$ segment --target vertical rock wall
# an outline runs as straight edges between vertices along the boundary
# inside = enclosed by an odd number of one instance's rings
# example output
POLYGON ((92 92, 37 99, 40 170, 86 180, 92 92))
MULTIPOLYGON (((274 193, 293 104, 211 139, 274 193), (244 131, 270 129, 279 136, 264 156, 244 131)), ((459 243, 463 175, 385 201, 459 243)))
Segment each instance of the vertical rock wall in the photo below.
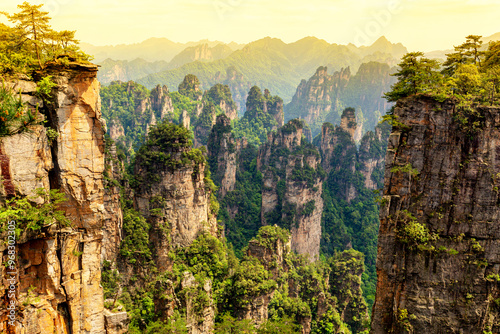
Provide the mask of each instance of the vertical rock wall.
POLYGON ((318 259, 321 233, 321 216, 323 208, 323 201, 321 197, 323 177, 319 154, 314 146, 305 142, 303 136, 303 122, 296 120, 292 120, 279 130, 268 135, 268 142, 261 147, 257 161, 258 167, 263 173, 262 208, 261 215, 262 225, 277 224, 287 228, 292 232, 291 239, 292 250, 302 254, 309 254, 312 259, 318 259))
POLYGON ((386 158, 384 197, 381 206, 377 266, 378 279, 376 299, 373 312, 371 333, 496 333, 500 331, 499 283, 500 259, 499 199, 500 147, 500 109, 489 107, 475 107, 469 111, 462 110, 451 100, 438 102, 428 97, 422 96, 398 101, 394 114, 398 119, 398 126, 393 127, 386 158))
MULTIPOLYGON (((71 227, 59 229, 54 225, 45 227, 38 233, 22 233, 17 245, 19 273, 18 280, 18 313, 16 327, 7 329, 5 308, 0 308, 0 331, 16 333, 105 333, 102 290, 100 283, 101 272, 100 265, 103 234, 104 195, 103 178, 104 160, 103 125, 100 112, 99 84, 96 78, 97 66, 71 64, 66 67, 49 66, 41 76, 52 75, 52 79, 58 86, 52 90, 52 97, 45 105, 35 97, 36 85, 27 81, 14 83, 22 90, 23 99, 33 106, 39 104, 47 119, 47 124, 59 134, 50 147, 44 126, 37 126, 32 133, 13 136, 2 140, 2 175, 4 179, 2 186, 4 196, 19 195, 31 195, 36 188, 59 189, 66 194, 68 201, 61 206, 72 223, 71 227), (8 174, 10 183, 5 179, 8 174)), ((5 278, 5 269, 2 265, 1 274, 5 278)), ((3 256, 7 254, 2 243, 3 256)), ((2 289, 3 299, 6 290, 2 289)))

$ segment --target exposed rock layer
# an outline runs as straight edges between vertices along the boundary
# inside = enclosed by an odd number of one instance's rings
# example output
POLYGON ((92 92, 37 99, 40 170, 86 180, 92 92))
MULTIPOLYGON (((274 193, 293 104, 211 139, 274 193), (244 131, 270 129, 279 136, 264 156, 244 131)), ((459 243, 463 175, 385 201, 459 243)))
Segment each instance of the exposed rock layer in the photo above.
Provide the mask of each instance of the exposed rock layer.
MULTIPOLYGON (((105 333, 102 289, 100 285, 101 270, 100 263, 103 234, 104 198, 103 176, 104 164, 104 150, 103 135, 105 131, 100 112, 99 84, 96 78, 97 66, 71 64, 67 67, 49 66, 43 75, 49 74, 57 85, 51 92, 52 97, 42 109, 47 116, 47 124, 59 133, 51 148, 43 126, 37 126, 33 133, 12 136, 2 141, 2 160, 6 161, 8 168, 2 168, 2 177, 9 175, 15 193, 23 196, 32 195, 35 188, 57 188, 64 192, 68 201, 61 206, 72 222, 72 227, 58 229, 53 226, 44 228, 38 233, 22 234, 17 244, 19 272, 18 281, 18 309, 16 327, 8 329, 5 308, 0 309, 0 331, 5 332, 9 330, 13 333, 105 333)), ((23 99, 32 105, 38 102, 35 95, 36 87, 34 83, 21 81, 16 84, 21 87, 23 99)), ((2 186, 4 195, 11 195, 8 182, 3 181, 2 186)), ((5 278, 5 267, 1 266, 1 275, 5 278)), ((5 247, 2 243, 1 250, 6 257, 5 247)), ((2 289, 2 299, 6 290, 2 289)))
POLYGON ((381 222, 378 246, 377 270, 378 274, 377 293, 373 312, 372 333, 483 333, 500 331, 500 311, 495 301, 499 299, 498 278, 500 266, 499 246, 500 236, 498 225, 500 214, 497 176, 500 171, 499 141, 500 108, 478 107, 473 110, 478 116, 469 116, 450 100, 438 102, 428 97, 422 96, 398 101, 394 114, 403 125, 392 130, 386 158, 384 197, 380 215, 381 222), (429 241, 410 231, 419 229, 424 236, 428 233, 429 241), (472 129, 475 121, 478 131, 472 129), (459 119, 468 120, 460 125, 459 119))

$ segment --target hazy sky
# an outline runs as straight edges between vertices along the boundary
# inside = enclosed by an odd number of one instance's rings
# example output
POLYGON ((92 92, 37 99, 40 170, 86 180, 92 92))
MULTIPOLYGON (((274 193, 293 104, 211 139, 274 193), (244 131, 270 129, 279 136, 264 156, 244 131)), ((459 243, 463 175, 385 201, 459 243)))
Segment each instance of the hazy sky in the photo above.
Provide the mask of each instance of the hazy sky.
MULTIPOLYGON (((195 41, 205 39, 245 43, 267 36, 276 37, 290 43, 306 36, 315 36, 331 43, 345 44, 351 42, 357 45, 370 44, 383 34, 392 42, 401 42, 411 50, 427 51, 448 48, 461 43, 468 34, 488 36, 500 31, 500 0, 283 0, 47 0, 43 1, 31 0, 34 4, 45 3, 44 8, 53 16, 52 24, 55 29, 77 30, 77 39, 96 45, 135 43, 153 37, 164 37, 177 42, 195 41)), ((20 0, 1 0, 0 11, 14 12, 20 0)))

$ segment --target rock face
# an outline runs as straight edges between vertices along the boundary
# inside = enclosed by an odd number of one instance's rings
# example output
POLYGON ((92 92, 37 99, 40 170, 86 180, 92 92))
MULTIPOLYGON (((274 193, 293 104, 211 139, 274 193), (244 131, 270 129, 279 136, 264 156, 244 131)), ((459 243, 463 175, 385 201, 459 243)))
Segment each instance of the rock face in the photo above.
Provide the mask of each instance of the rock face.
POLYGON ((185 137, 169 140, 161 137, 162 131, 177 131, 171 129, 180 127, 166 123, 162 129, 155 128, 155 132, 150 132, 149 136, 154 142, 163 141, 166 147, 156 145, 147 147, 137 155, 135 171, 139 183, 135 191, 135 205, 138 210, 148 221, 152 227, 152 232, 150 237, 153 241, 157 253, 156 259, 158 270, 163 271, 170 268, 170 258, 168 254, 172 248, 189 246, 201 231, 206 231, 213 235, 217 233, 216 213, 213 212, 212 193, 205 181, 205 160, 200 151, 191 149, 187 133, 185 137), (160 156, 166 153, 167 159, 154 160, 156 156, 160 156), (149 158, 149 154, 153 154, 153 158, 149 158))
POLYGON ((358 195, 354 185, 347 176, 348 174, 352 175, 356 172, 357 150, 353 136, 351 135, 353 127, 347 127, 347 122, 343 120, 342 123, 345 127, 334 126, 329 123, 323 123, 320 149, 322 154, 322 165, 327 173, 334 171, 334 180, 337 185, 341 195, 348 203, 358 195))
POLYGON ((262 207, 261 217, 263 225, 276 224, 289 228, 292 233, 291 240, 292 250, 302 254, 308 254, 313 260, 318 258, 321 232, 321 214, 323 209, 322 190, 322 184, 324 173, 321 167, 319 154, 314 147, 303 140, 303 132, 304 122, 297 120, 292 120, 276 132, 268 134, 268 142, 261 147, 257 161, 258 168, 263 174, 262 207))
POLYGON ((327 74, 327 67, 322 66, 318 68, 316 72, 308 81, 302 80, 291 102, 286 106, 285 115, 286 120, 297 118, 304 119, 311 127, 313 138, 321 131, 321 127, 324 122, 329 122, 335 125, 339 124, 343 106, 350 106, 363 111, 364 124, 358 124, 357 140, 361 139, 361 127, 372 130, 377 125, 379 116, 390 106, 382 97, 383 92, 387 91, 394 82, 394 78, 390 76, 390 67, 386 64, 375 62, 369 62, 361 65, 356 74, 352 75, 349 67, 336 72, 331 75, 327 74))
POLYGON ((123 311, 124 312, 113 313, 109 310, 105 310, 104 312, 106 328, 106 334, 123 334, 128 333, 128 325, 130 321, 128 317, 127 312, 123 311))
MULTIPOLYGON (((58 86, 52 90, 50 101, 41 109, 47 116, 47 124, 59 134, 50 147, 44 126, 37 126, 32 134, 16 135, 2 140, 2 192, 5 196, 18 195, 31 195, 35 188, 60 189, 69 200, 61 206, 72 223, 72 227, 61 229, 49 228, 33 234, 22 234, 17 245, 19 260, 17 321, 15 328, 7 326, 6 310, 3 306, 0 311, 0 332, 17 333, 105 333, 103 310, 103 295, 100 283, 101 272, 100 263, 103 234, 104 198, 103 176, 104 166, 104 129, 101 121, 99 91, 99 83, 96 78, 97 66, 72 64, 65 68, 49 66, 43 75, 52 75, 52 79, 58 86)), ((22 87, 23 98, 32 104, 37 102, 34 94, 36 87, 32 82, 18 82, 22 87)), ((0 273, 4 278, 6 269, 3 265, 0 273)), ((6 248, 2 243, 2 254, 6 248)), ((5 288, 1 298, 5 299, 5 288)))
POLYGON ((156 87, 151 90, 151 94, 149 98, 151 106, 154 112, 158 112, 159 110, 161 116, 161 120, 170 118, 168 117, 173 114, 174 110, 172 101, 168 93, 169 93, 168 87, 164 85, 164 86, 157 85, 156 87))
POLYGON ((212 287, 211 280, 207 279, 202 287, 200 283, 196 282, 195 277, 189 272, 185 272, 182 282, 182 289, 188 291, 186 295, 186 312, 187 326, 190 334, 206 334, 213 333, 215 317, 215 308, 212 295, 212 287), (202 289, 204 294, 206 294, 209 301, 208 306, 204 307, 200 312, 195 304, 196 299, 199 295, 198 289, 202 289))
POLYGON ((319 145, 322 156, 322 165, 327 173, 334 173, 330 176, 334 178, 341 195, 347 202, 352 201, 357 195, 356 187, 348 176, 354 175, 359 171, 364 177, 364 186, 368 189, 379 189, 383 175, 382 169, 384 168, 384 153, 387 145, 388 129, 388 124, 377 125, 375 132, 369 131, 362 137, 358 151, 356 146, 355 139, 357 128, 354 109, 348 108, 343 111, 340 126, 334 126, 329 123, 324 123, 322 129, 321 141, 319 145))
POLYGON ((219 106, 221 109, 230 120, 235 120, 238 116, 238 112, 236 103, 233 100, 231 92, 228 85, 217 84, 212 87, 206 92, 205 99, 214 103, 214 105, 219 106))
POLYGON ((232 134, 231 131, 230 119, 224 115, 219 115, 216 120, 216 124, 212 129, 208 142, 208 158, 211 166, 215 166, 215 169, 212 169, 212 176, 215 184, 219 186, 219 199, 223 199, 228 192, 234 190, 236 179, 236 174, 238 162, 238 153, 242 147, 240 140, 236 140, 232 134))
POLYGON ((124 167, 122 162, 118 160, 115 144, 106 142, 105 159, 105 169, 104 173, 105 179, 104 183, 105 187, 104 192, 104 208, 103 235, 102 260, 106 260, 110 262, 115 262, 120 248, 120 243, 122 239, 123 215, 120 198, 121 197, 119 183, 116 181, 122 178, 124 167))
POLYGON ((500 331, 500 311, 495 301, 500 297, 498 288, 500 261, 498 253, 500 234, 497 224, 500 215, 498 190, 500 123, 500 108, 477 107, 469 114, 450 100, 438 102, 429 97, 421 96, 398 101, 394 113, 403 126, 394 127, 390 137, 386 160, 384 196, 380 214, 380 231, 378 245, 377 271, 378 275, 377 291, 372 320, 372 333, 496 333, 500 331))
POLYGON ((293 118, 300 117, 306 121, 306 123, 312 125, 316 123, 322 123, 327 115, 332 111, 332 104, 335 109, 334 101, 338 101, 339 94, 347 85, 351 75, 349 68, 340 70, 332 75, 327 74, 327 67, 320 66, 312 77, 308 81, 302 80, 289 106, 287 106, 287 118, 293 118))

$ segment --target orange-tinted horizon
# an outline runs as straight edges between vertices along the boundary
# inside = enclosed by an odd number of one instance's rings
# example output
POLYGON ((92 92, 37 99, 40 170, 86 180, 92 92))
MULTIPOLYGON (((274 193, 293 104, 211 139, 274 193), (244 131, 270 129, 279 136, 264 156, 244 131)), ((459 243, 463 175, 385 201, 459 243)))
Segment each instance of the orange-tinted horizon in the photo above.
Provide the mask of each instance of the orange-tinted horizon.
MULTIPOLYGON (((463 42, 465 36, 471 34, 487 36, 500 32, 500 27, 497 23, 500 12, 500 0, 468 0, 464 1, 448 0, 433 1, 429 0, 277 0, 141 0, 31 0, 32 4, 45 4, 44 9, 50 13, 52 26, 58 30, 76 30, 78 40, 96 45, 112 45, 137 43, 153 37, 163 37, 175 42, 197 41, 202 39, 217 40, 225 42, 247 43, 268 36, 278 38, 288 43, 293 42, 307 36, 314 36, 330 43, 364 45, 372 44, 379 36, 384 36, 393 43, 401 43, 411 50, 429 51, 450 48, 463 42)), ((17 10, 16 6, 24 1, 18 0, 3 0, 0 10, 12 13, 17 10)))

